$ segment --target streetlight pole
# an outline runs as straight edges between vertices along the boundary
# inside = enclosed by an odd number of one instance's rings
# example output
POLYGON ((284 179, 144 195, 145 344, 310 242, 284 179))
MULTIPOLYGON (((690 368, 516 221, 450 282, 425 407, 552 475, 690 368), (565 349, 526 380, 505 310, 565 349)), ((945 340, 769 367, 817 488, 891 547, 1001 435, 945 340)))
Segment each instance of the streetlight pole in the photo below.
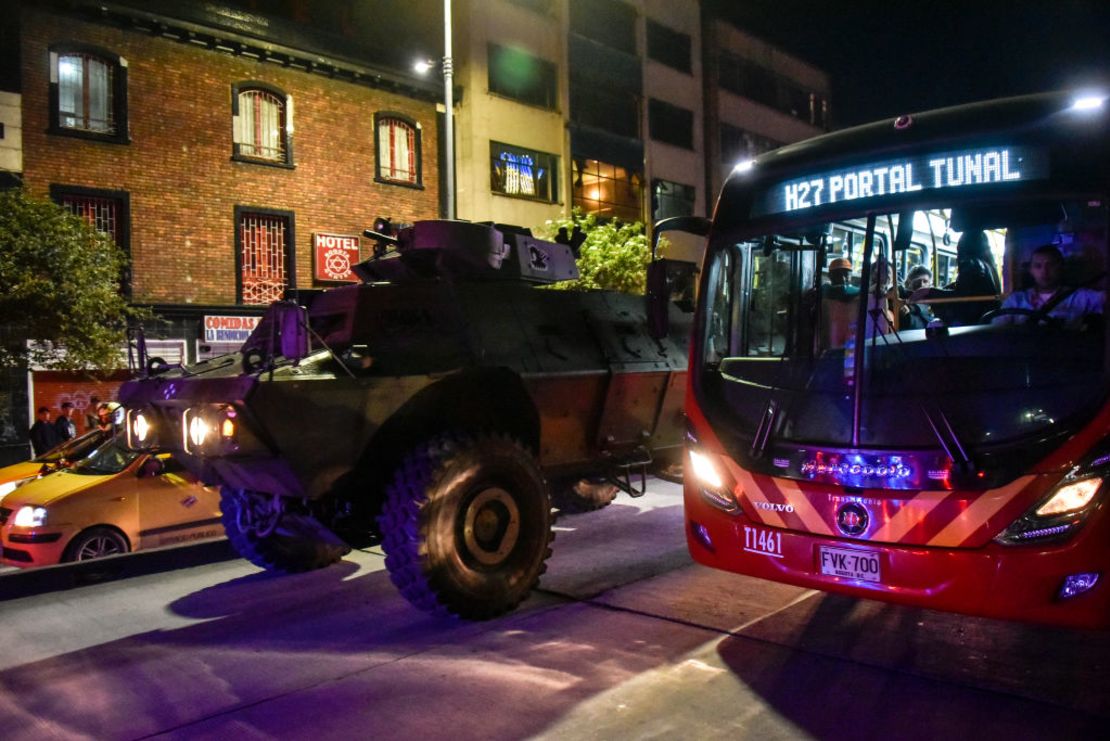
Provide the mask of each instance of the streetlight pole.
POLYGON ((443 65, 444 87, 445 117, 445 160, 446 216, 449 220, 455 218, 454 146, 453 103, 453 71, 452 48, 452 19, 451 0, 444 0, 444 52, 443 65))

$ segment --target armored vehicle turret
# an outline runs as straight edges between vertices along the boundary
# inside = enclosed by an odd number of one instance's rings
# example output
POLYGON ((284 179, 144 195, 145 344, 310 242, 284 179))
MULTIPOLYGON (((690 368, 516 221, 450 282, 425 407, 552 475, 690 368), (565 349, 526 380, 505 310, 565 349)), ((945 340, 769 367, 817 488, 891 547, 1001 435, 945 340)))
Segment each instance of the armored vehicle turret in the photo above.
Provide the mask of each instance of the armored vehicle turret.
POLYGON ((167 448, 205 482, 222 486, 222 523, 238 552, 262 568, 291 572, 322 568, 340 559, 350 547, 381 539, 391 579, 409 601, 424 609, 472 618, 492 617, 516 606, 536 584, 550 550, 553 519, 550 490, 564 510, 603 507, 619 489, 642 493, 628 472, 678 454, 685 428, 682 415, 690 315, 672 303, 665 337, 648 333, 645 298, 611 292, 550 290, 544 284, 575 278, 574 244, 542 241, 521 228, 453 221, 422 221, 393 233, 369 232, 378 242, 377 254, 354 269, 363 282, 320 292, 305 292, 271 306, 239 352, 186 367, 159 368, 121 388, 129 446, 167 448))

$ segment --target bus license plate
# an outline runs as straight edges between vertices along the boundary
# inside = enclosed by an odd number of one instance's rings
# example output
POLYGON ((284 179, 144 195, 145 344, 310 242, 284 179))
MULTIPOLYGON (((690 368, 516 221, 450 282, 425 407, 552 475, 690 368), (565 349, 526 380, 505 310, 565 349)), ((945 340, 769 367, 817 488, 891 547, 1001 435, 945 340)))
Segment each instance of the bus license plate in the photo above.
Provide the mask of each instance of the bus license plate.
POLYGON ((874 582, 881 582, 881 575, 879 554, 875 552, 834 548, 825 546, 819 546, 818 553, 821 573, 825 575, 841 577, 874 582))

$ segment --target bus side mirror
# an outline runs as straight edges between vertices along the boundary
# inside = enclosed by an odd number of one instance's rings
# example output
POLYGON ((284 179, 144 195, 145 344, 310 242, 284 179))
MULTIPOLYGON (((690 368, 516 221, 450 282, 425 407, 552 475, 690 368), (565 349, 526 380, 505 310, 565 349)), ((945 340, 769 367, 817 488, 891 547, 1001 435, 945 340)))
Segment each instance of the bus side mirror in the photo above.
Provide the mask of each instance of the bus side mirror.
POLYGON ((656 260, 649 264, 647 270, 646 311, 649 335, 658 340, 667 336, 669 329, 669 314, 670 292, 667 279, 667 268, 665 260, 656 260))

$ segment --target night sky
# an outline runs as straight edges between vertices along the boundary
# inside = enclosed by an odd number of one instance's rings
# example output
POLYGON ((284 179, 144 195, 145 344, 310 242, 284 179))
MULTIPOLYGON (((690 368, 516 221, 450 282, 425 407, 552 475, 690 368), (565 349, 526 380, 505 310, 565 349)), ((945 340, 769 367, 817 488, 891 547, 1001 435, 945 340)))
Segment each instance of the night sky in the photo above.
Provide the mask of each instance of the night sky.
POLYGON ((995 97, 1096 84, 1110 86, 1110 3, 1105 0, 932 0, 824 0, 704 0, 742 28, 827 71, 832 79, 834 123, 840 127, 898 114, 995 97))

